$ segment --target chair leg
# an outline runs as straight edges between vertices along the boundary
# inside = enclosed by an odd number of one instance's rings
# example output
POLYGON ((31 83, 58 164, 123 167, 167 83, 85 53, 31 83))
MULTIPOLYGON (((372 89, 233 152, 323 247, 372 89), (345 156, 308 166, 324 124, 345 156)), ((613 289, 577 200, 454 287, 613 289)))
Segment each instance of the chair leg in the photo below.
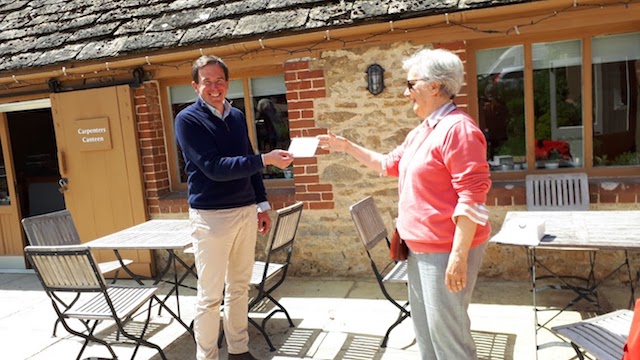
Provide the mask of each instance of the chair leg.
POLYGON ((151 298, 156 301, 157 301, 159 305, 163 308, 177 321, 194 337, 193 322, 192 320, 191 325, 187 325, 180 317, 163 302, 155 295, 151 298))
POLYGON ((218 348, 222 348, 223 344, 224 334, 224 330, 222 326, 222 324, 219 329, 218 344, 218 348))
MULTIPOLYGON (((104 340, 98 338, 92 335, 100 321, 94 321, 93 326, 89 330, 88 334, 81 333, 73 329, 63 320, 61 322, 66 330, 71 334, 79 337, 85 340, 76 360, 80 360, 89 342, 95 342, 100 344, 106 347, 110 353, 113 359, 118 359, 113 349, 109 343, 104 340)), ((83 324, 89 328, 87 324, 83 322, 83 324)))
POLYGON ((274 315, 278 312, 283 312, 285 315, 288 321, 289 325, 289 327, 293 327, 296 325, 294 325, 290 316, 287 310, 274 298, 268 294, 265 294, 266 299, 267 298, 275 304, 279 309, 277 309, 271 312, 268 316, 263 319, 262 323, 262 327, 266 327, 266 322, 274 315))
POLYGON ((385 348, 386 348, 388 340, 389 337, 392 330, 406 319, 409 315, 408 311, 405 309, 399 313, 398 317, 394 323, 390 326, 386 332, 380 347, 385 348))
POLYGON ((114 273, 114 277, 110 283, 111 284, 115 284, 118 279, 118 276, 120 269, 116 269, 114 273))
POLYGON ((150 300, 149 306, 147 310, 147 317, 144 324, 143 328, 139 337, 136 337, 127 333, 123 329, 123 335, 135 341, 136 342, 136 346, 132 355, 131 359, 134 359, 141 344, 146 346, 155 348, 159 353, 163 360, 167 360, 167 359, 163 351, 159 346, 148 341, 144 340, 144 336, 146 333, 151 318, 152 300, 150 300))
MULTIPOLYGON (((51 294, 53 298, 50 300, 59 302, 66 309, 67 309, 74 305, 76 303, 80 296, 80 294, 76 294, 76 295, 72 301, 68 304, 67 304, 59 298, 56 294, 52 292, 51 294)), ((60 318, 57 318, 54 324, 53 332, 52 336, 55 337, 57 336, 57 325, 61 322, 60 318)), ((87 326, 87 330, 90 330, 89 329, 85 322, 85 326, 87 326)))
POLYGON ((584 356, 582 352, 578 346, 575 343, 571 342, 571 345, 574 349, 576 353, 579 360, 584 360, 584 356))
POLYGON ((254 321, 253 319, 249 318, 248 320, 257 330, 261 332, 261 333, 265 339, 269 347, 270 351, 275 351, 276 349, 273 345, 269 337, 264 328, 254 321))

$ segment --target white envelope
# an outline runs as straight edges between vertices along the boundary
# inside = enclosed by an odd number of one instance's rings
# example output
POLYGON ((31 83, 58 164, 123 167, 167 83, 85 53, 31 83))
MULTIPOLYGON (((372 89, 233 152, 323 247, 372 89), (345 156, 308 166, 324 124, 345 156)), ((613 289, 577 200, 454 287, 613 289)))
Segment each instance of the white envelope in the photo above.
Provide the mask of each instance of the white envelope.
POLYGON ((314 157, 317 147, 319 143, 319 139, 312 137, 299 137, 295 138, 292 138, 288 151, 292 154, 294 158, 314 157))

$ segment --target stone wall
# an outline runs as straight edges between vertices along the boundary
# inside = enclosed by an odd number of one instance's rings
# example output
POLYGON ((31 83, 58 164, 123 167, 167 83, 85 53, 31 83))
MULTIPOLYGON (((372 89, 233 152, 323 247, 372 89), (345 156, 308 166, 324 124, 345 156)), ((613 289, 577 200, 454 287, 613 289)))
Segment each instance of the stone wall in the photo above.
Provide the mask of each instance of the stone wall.
MULTIPOLYGON (((406 86, 406 73, 402 68, 402 60, 424 47, 406 42, 323 52, 316 58, 291 59, 283 65, 287 90, 291 136, 313 136, 330 130, 368 148, 385 153, 403 141, 407 133, 422 121, 412 112, 410 102, 403 96, 406 86), (376 62, 385 69, 383 93, 373 96, 367 90, 367 67, 376 62)), ((297 237, 291 274, 295 276, 366 278, 372 275, 369 262, 349 213, 349 206, 366 196, 373 195, 389 230, 393 229, 393 220, 397 213, 397 179, 383 177, 361 165, 348 155, 318 150, 316 157, 294 161, 295 189, 279 188, 268 189, 268 198, 274 210, 300 200, 305 203, 297 237)), ((168 192, 165 144, 158 144, 157 139, 164 137, 159 120, 158 84, 151 82, 136 90, 136 104, 149 212, 153 218, 188 218, 185 192, 168 192)), ((593 209, 640 209, 640 180, 634 177, 625 179, 590 179, 590 196, 593 209)), ((528 280, 526 253, 520 248, 489 244, 480 276, 517 280, 528 280)), ((507 210, 525 210, 524 181, 494 182, 487 200, 491 213, 490 220, 494 232, 499 230, 507 210)), ((565 252, 540 253, 562 272, 580 272, 588 263, 587 252, 565 252)), ((598 263, 604 265, 596 269, 599 275, 609 271, 621 258, 621 254, 600 252, 598 263)), ((449 48, 466 61, 463 43, 435 45, 449 48)), ((465 86, 455 102, 462 108, 466 108, 467 96, 465 86)), ((261 258, 267 237, 259 236, 256 253, 261 258)), ((156 252, 157 268, 167 263, 163 253, 156 252)), ((388 258, 388 251, 381 249, 374 255, 380 259, 388 258)), ((640 263, 636 255, 632 253, 634 265, 640 263)), ((613 278, 624 281, 622 274, 613 278)))
MULTIPOLYGON (((323 69, 326 86, 325 96, 314 100, 315 127, 328 129, 370 149, 386 153, 402 142, 408 132, 422 121, 414 114, 408 101, 403 95, 406 85, 406 73, 402 68, 402 60, 424 47, 406 43, 396 43, 392 45, 366 47, 324 52, 319 58, 308 60, 310 69, 323 69), (373 63, 378 63, 386 70, 384 76, 386 88, 382 94, 373 97, 367 90, 366 68, 373 63)), ((303 276, 362 277, 371 276, 371 268, 349 213, 350 205, 369 195, 374 197, 389 229, 393 229, 393 220, 397 214, 397 179, 383 177, 360 164, 347 154, 319 152, 317 159, 319 181, 332 187, 334 208, 328 210, 303 210, 292 273, 303 276)), ((637 179, 590 179, 592 209, 640 209, 638 201, 640 186, 637 179)), ((526 253, 522 248, 489 244, 481 271, 481 276, 525 281, 529 278, 526 253)), ((494 233, 499 230, 507 210, 526 210, 524 181, 500 183, 495 181, 487 200, 491 213, 490 221, 494 233)), ((539 251, 538 255, 560 272, 582 274, 588 265, 588 253, 579 251, 551 252, 539 251)), ((607 274, 623 259, 621 253, 600 252, 596 271, 599 276, 607 274)), ((466 108, 466 86, 455 101, 462 109, 466 108)), ((447 45, 452 51, 458 51, 464 62, 465 54, 461 43, 447 45)), ((627 273, 621 272, 612 278, 624 282, 627 273)), ((374 255, 382 258, 389 256, 383 249, 374 255)), ((636 255, 632 253, 632 263, 640 262, 636 255)))
MULTIPOLYGON (((391 45, 366 47, 323 52, 319 59, 309 60, 309 67, 324 70, 326 85, 326 97, 315 100, 315 125, 346 137, 368 148, 384 153, 388 152, 404 140, 407 133, 423 120, 414 115, 408 100, 403 95, 406 85, 406 73, 402 68, 402 60, 423 48, 405 42, 391 45), (367 67, 375 62, 385 69, 384 76, 385 90, 375 97, 367 91, 367 67)), ((334 208, 325 210, 304 211, 297 238, 296 257, 293 272, 298 275, 347 277, 371 275, 370 265, 359 239, 349 212, 350 205, 369 195, 374 197, 389 229, 393 229, 392 222, 397 213, 397 182, 395 178, 381 177, 346 154, 321 152, 318 158, 318 170, 320 181, 332 184, 334 208)), ((383 250, 377 256, 389 256, 383 250)))

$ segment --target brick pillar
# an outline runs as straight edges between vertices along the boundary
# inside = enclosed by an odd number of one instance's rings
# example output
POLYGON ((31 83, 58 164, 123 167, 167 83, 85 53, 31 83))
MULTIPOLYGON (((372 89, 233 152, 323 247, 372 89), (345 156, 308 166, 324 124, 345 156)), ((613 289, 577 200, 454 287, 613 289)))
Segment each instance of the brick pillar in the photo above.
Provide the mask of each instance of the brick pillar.
POLYGON ((434 48, 446 49, 450 51, 459 56, 463 63, 465 67, 465 78, 466 80, 457 96, 456 95, 455 101, 456 105, 463 111, 468 111, 468 89, 466 84, 470 81, 466 79, 468 72, 466 69, 467 63, 467 54, 466 45, 463 40, 458 42, 446 43, 434 43, 434 48))
MULTIPOLYGON (((285 80, 287 91, 287 101, 290 131, 290 137, 311 137, 321 134, 326 133, 326 129, 316 127, 314 116, 314 99, 326 97, 326 88, 323 70, 310 70, 308 61, 292 61, 284 64, 285 80)), ((305 209, 333 209, 335 205, 333 199, 332 184, 320 184, 317 163, 317 157, 296 159, 294 163, 294 176, 296 200, 305 202, 305 209)))
POLYGON ((160 210, 159 198, 170 192, 170 186, 164 130, 161 113, 161 108, 158 82, 150 81, 145 83, 134 91, 134 99, 136 119, 143 176, 148 209, 149 214, 157 214, 165 211, 160 210))

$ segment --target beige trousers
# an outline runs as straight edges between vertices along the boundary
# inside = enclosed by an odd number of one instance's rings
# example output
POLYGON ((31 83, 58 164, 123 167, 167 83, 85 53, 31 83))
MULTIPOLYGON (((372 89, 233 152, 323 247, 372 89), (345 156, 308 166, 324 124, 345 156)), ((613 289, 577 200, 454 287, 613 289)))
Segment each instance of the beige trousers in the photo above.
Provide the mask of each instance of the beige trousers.
POLYGON ((222 303, 224 289, 224 302, 223 325, 229 353, 236 354, 248 352, 248 294, 255 254, 255 248, 257 233, 257 214, 255 205, 238 208, 221 210, 204 210, 190 209, 190 217, 198 278, 196 308, 194 326, 197 360, 218 360, 218 350, 217 341, 220 329, 220 307, 222 303))

